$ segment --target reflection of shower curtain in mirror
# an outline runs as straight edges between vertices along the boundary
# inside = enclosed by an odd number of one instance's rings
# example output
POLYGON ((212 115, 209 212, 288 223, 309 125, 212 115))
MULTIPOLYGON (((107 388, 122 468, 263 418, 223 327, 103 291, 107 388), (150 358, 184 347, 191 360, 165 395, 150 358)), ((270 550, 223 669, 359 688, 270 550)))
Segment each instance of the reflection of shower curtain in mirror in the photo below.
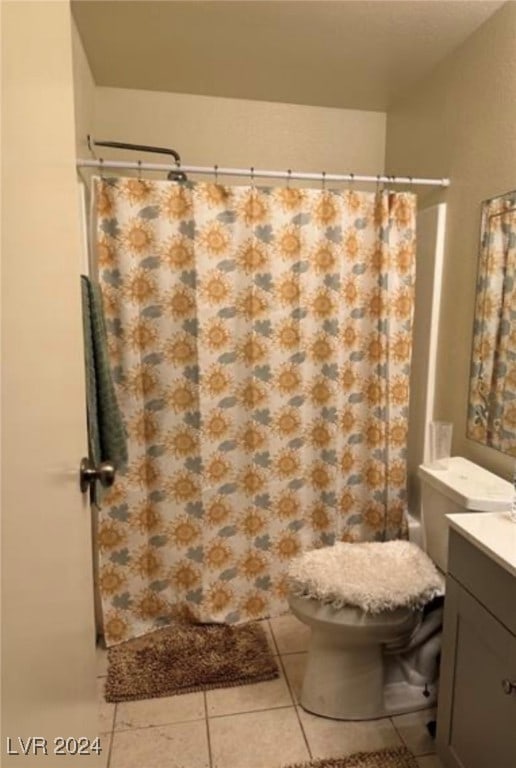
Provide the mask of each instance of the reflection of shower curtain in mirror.
POLYGON ((476 424, 470 427, 470 435, 506 453, 513 453, 516 449, 516 324, 516 211, 513 200, 497 198, 483 205, 483 240, 481 248, 479 282, 477 293, 476 323, 474 337, 474 366, 476 359, 477 371, 474 375, 471 391, 478 413, 485 413, 484 418, 477 418, 476 424))
POLYGON ((115 382, 129 437, 129 468, 109 493, 99 521, 100 583, 107 643, 115 643, 179 618, 204 621, 239 622, 286 611, 286 567, 290 559, 304 549, 345 541, 391 539, 403 533, 406 498, 406 450, 414 272, 415 198, 410 194, 241 187, 127 179, 95 180, 97 250, 115 382))
POLYGON ((499 404, 499 409, 491 409, 488 429, 497 434, 502 450, 516 446, 516 325, 512 325, 516 318, 516 211, 505 212, 495 218, 496 225, 491 231, 494 249, 500 248, 501 278, 500 303, 497 328, 495 336, 494 360, 491 385, 492 396, 495 403, 499 404))

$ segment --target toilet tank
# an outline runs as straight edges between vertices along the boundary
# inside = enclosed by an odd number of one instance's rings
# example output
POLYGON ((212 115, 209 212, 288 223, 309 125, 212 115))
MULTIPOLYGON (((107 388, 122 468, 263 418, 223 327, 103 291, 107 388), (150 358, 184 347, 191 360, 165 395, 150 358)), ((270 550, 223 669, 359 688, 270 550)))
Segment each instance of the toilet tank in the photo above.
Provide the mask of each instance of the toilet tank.
POLYGON ((444 574, 447 570, 448 546, 448 523, 446 515, 474 511, 483 512, 508 511, 511 507, 514 492, 512 484, 462 457, 454 457, 447 459, 447 469, 437 469, 422 464, 417 471, 421 482, 421 517, 423 533, 423 548, 444 574))

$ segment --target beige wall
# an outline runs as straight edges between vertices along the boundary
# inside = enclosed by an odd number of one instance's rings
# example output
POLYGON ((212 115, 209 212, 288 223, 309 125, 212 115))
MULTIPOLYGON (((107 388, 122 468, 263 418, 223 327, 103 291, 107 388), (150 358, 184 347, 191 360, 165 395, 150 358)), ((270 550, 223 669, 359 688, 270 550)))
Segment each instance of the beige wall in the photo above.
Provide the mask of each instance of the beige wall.
POLYGON ((500 474, 508 474, 514 462, 499 453, 466 439, 466 416, 481 201, 514 188, 516 182, 516 2, 508 2, 425 80, 387 114, 386 173, 393 173, 402 169, 418 176, 451 176, 451 188, 445 193, 432 193, 427 200, 446 200, 448 204, 443 290, 438 352, 435 417, 454 422, 453 451, 481 464, 500 474))
MULTIPOLYGON (((311 171, 362 172, 375 174, 383 170, 385 143, 385 113, 367 112, 233 99, 99 87, 96 92, 95 136, 100 139, 111 139, 171 147, 179 151, 185 163, 195 165, 246 167, 252 166, 271 169, 299 169, 311 171)), ((121 156, 110 149, 109 157, 121 156)), ((138 160, 134 152, 127 156, 138 160)), ((160 162, 159 156, 151 157, 156 162, 160 162)))
POLYGON ((94 133, 95 99, 96 87, 76 24, 72 16, 72 47, 75 115, 75 123, 77 156, 90 157, 86 136, 94 133))

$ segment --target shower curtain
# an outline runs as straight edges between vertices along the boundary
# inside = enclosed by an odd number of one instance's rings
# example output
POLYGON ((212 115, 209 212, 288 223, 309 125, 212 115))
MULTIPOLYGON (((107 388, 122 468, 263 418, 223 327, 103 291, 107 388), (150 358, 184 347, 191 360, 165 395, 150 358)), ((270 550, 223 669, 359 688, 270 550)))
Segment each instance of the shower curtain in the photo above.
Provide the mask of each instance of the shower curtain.
POLYGON ((99 519, 100 584, 107 644, 114 644, 177 620, 239 622, 279 614, 287 609, 287 564, 298 552, 340 541, 381 540, 404 536, 406 495, 406 451, 414 278, 415 196, 404 193, 256 187, 114 178, 94 180, 96 245, 113 373, 129 437, 129 466, 107 495, 99 519))

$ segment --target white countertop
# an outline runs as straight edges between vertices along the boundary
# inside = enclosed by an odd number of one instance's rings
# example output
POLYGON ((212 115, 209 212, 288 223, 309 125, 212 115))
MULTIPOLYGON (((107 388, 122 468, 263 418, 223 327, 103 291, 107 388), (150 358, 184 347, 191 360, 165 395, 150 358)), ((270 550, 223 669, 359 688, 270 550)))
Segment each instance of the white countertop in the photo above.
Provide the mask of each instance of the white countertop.
POLYGON ((452 527, 513 575, 516 576, 516 523, 511 521, 508 512, 469 512, 447 515, 451 527, 452 527))

